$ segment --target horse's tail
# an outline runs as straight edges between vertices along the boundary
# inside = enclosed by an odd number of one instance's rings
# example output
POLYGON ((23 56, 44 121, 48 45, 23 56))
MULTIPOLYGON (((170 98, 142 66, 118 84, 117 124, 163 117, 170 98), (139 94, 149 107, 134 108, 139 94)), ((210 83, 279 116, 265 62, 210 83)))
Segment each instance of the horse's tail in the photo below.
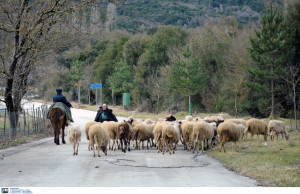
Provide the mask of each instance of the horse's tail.
POLYGON ((59 112, 56 108, 54 115, 55 130, 57 133, 59 130, 60 117, 59 112))

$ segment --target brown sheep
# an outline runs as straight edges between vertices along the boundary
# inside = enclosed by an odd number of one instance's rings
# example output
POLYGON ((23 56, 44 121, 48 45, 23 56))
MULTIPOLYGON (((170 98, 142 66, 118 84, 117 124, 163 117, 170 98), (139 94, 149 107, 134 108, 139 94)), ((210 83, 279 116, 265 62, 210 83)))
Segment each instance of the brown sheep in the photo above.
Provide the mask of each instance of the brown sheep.
POLYGON ((241 137, 242 139, 242 135, 245 129, 245 127, 241 124, 237 124, 229 122, 225 122, 220 124, 217 130, 218 131, 219 139, 220 143, 221 141, 221 146, 219 152, 221 152, 222 147, 225 153, 226 151, 224 146, 225 144, 225 142, 229 142, 230 141, 234 142, 235 146, 235 149, 237 149, 236 143, 241 137))
POLYGON ((194 143, 193 154, 195 151, 195 149, 197 149, 197 153, 199 153, 199 146, 198 144, 200 140, 202 144, 202 154, 204 151, 204 147, 206 139, 208 142, 208 146, 210 143, 212 147, 212 139, 214 136, 214 129, 216 128, 216 124, 214 123, 209 123, 202 121, 198 121, 200 122, 196 122, 193 127, 193 133, 194 143))
MULTIPOLYGON (((102 150, 105 155, 107 155, 107 147, 109 143, 109 136, 106 130, 99 124, 94 124, 96 125, 92 125, 89 130, 89 143, 91 147, 94 147, 94 144, 97 144, 98 157, 100 157, 100 149, 102 150)), ((93 149, 93 154, 95 158, 95 149, 93 149)))
POLYGON ((267 141, 268 129, 266 122, 263 120, 261 120, 254 118, 250 119, 246 122, 246 127, 245 132, 246 138, 247 140, 247 134, 250 133, 251 133, 251 139, 253 139, 253 135, 257 134, 257 140, 259 140, 259 135, 264 135, 264 141, 267 141))
MULTIPOLYGON (((89 140, 89 134, 88 136, 89 129, 91 126, 98 123, 99 125, 99 123, 94 121, 90 121, 86 123, 85 126, 85 131, 86 139, 89 140)), ((94 148, 90 148, 90 145, 88 145, 88 146, 88 151, 91 151, 89 150, 94 148)))
POLYGON ((117 137, 120 141, 122 152, 126 153, 127 145, 128 143, 128 151, 130 151, 130 139, 132 131, 132 128, 130 124, 125 121, 124 122, 119 124, 118 129, 117 136, 119 137, 117 137))

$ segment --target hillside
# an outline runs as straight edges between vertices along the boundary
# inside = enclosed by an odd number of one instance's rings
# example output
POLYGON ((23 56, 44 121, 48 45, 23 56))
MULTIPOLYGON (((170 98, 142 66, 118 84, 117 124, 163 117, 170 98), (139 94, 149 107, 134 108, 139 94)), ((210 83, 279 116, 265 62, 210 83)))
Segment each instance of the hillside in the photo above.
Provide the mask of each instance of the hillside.
MULTIPOLYGON (((227 16, 234 16, 241 25, 250 22, 258 22, 261 13, 263 12, 268 1, 254 0, 163 0, 165 1, 157 0, 128 0, 117 7, 117 12, 114 28, 122 28, 133 32, 136 31, 143 31, 143 30, 153 26, 164 25, 170 25, 183 26, 189 28, 193 28, 201 25, 210 20, 214 20, 215 18, 227 16)), ((280 4, 281 4, 281 0, 273 0, 271 1, 280 4)))

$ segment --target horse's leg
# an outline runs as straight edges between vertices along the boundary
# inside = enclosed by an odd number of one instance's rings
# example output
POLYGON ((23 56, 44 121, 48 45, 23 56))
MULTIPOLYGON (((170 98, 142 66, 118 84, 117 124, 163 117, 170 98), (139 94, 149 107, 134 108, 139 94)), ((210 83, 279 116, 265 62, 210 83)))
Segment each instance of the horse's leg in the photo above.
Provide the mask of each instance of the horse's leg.
POLYGON ((66 143, 64 138, 65 134, 64 132, 65 128, 65 122, 66 121, 62 120, 62 143, 65 144, 66 143))

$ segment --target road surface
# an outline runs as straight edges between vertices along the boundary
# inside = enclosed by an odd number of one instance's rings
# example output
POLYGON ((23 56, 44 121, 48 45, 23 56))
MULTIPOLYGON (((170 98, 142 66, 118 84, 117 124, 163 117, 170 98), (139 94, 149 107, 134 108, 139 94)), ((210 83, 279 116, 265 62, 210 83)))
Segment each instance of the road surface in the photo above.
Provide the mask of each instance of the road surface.
MULTIPOLYGON (((184 150, 181 144, 179 150, 173 155, 157 153, 156 149, 142 150, 132 150, 131 152, 123 153, 119 150, 115 151, 108 151, 107 157, 101 152, 101 157, 93 157, 92 151, 88 151, 88 142, 85 137, 84 126, 86 122, 94 119, 96 112, 77 109, 72 109, 73 117, 75 121, 74 125, 80 125, 82 133, 82 141, 79 147, 79 156, 72 156, 73 150, 72 145, 68 142, 65 144, 57 145, 53 143, 53 138, 47 138, 34 142, 0 151, 0 183, 1 187, 11 187, 15 186, 22 187, 85 187, 89 186, 96 187, 102 187, 106 186, 115 187, 123 186, 127 187, 162 186, 180 187, 178 186, 203 187, 218 187, 222 186, 231 187, 252 187, 257 185, 256 181, 247 177, 240 176, 228 170, 218 161, 204 154, 193 154, 184 150)), ((35 106, 40 105, 36 102, 35 106)), ((120 120, 124 118, 117 117, 120 120)))

